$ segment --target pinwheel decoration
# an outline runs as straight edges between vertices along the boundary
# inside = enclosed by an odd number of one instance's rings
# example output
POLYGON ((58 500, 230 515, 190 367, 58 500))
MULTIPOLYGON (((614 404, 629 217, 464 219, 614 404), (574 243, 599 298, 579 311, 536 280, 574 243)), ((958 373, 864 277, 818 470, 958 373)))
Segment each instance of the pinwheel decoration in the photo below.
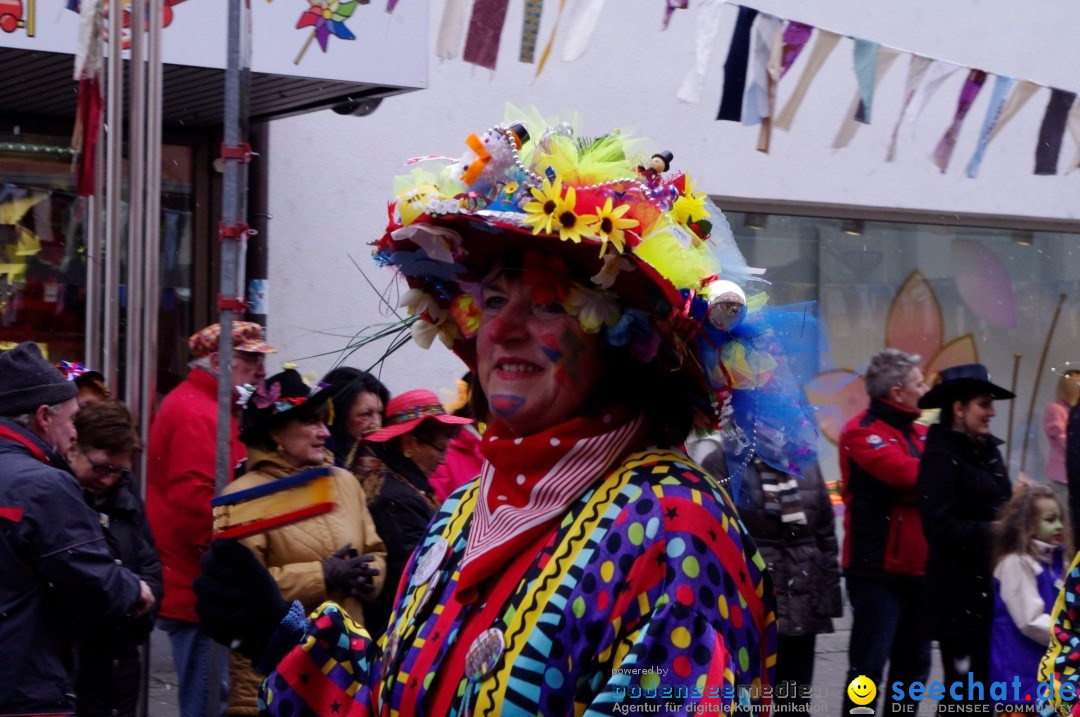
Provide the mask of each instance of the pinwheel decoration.
POLYGON ((367 4, 370 0, 307 0, 310 6, 301 16, 297 24, 297 29, 308 27, 314 28, 294 62, 298 65, 313 40, 317 40, 323 52, 327 51, 329 37, 333 35, 344 40, 354 40, 355 36, 344 24, 347 19, 351 17, 359 4, 367 4))

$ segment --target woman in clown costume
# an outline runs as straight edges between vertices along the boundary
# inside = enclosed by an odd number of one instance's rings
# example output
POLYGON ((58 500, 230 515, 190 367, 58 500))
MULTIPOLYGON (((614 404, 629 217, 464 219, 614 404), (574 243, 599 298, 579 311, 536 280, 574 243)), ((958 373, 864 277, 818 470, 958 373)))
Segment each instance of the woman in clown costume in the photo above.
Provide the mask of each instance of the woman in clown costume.
POLYGON ((442 506, 405 569, 386 637, 377 644, 330 602, 309 616, 284 602, 245 551, 229 541, 215 541, 196 587, 203 630, 253 656, 266 675, 260 703, 265 714, 605 714, 624 704, 657 704, 679 713, 768 703, 777 642, 773 595, 761 558, 739 522, 729 494, 680 449, 691 430, 717 430, 731 412, 731 389, 777 393, 785 374, 784 357, 769 352, 768 327, 740 336, 741 317, 759 311, 762 298, 733 299, 732 282, 748 288, 754 281, 721 214, 681 171, 647 174, 637 168, 651 152, 617 132, 595 139, 578 138, 573 127, 523 117, 470 138, 462 161, 424 166, 399 179, 390 223, 374 250, 376 260, 397 270, 412 287, 404 296, 416 342, 429 346, 437 337, 460 356, 476 376, 474 407, 489 424, 480 448, 486 460, 478 479, 456 490, 442 506))

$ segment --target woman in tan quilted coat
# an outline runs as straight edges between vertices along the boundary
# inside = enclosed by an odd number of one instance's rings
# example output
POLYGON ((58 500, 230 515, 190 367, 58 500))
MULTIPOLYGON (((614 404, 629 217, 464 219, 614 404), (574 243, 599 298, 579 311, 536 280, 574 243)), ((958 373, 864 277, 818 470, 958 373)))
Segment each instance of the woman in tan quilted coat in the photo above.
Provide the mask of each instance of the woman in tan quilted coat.
MULTIPOLYGON (((287 600, 299 600, 309 612, 327 600, 338 601, 356 623, 364 624, 364 604, 372 602, 383 589, 387 554, 367 507, 365 492, 352 474, 334 466, 326 449, 328 404, 333 392, 329 387, 310 390, 295 369, 289 368, 247 391, 240 438, 248 447, 248 472, 225 488, 225 495, 255 487, 323 465, 331 469, 335 510, 241 539, 241 543, 248 547, 269 569, 287 600)), ((257 692, 261 679, 246 658, 234 652, 230 654, 229 715, 258 715, 257 692)))

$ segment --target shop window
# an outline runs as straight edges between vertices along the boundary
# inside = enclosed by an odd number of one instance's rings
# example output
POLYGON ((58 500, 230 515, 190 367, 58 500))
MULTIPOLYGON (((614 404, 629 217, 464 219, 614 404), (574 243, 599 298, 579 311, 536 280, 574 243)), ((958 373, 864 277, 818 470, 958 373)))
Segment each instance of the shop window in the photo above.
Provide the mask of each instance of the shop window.
POLYGON ((829 352, 808 392, 817 404, 823 472, 832 480, 839 475, 834 441, 845 419, 866 407, 867 399, 860 375, 872 355, 889 346, 921 354, 930 374, 950 365, 975 361, 985 364, 996 382, 1016 388, 1017 400, 998 403, 992 431, 1009 443, 1002 447, 1014 481, 1021 471, 1036 483, 1046 481, 1047 444, 1041 422, 1046 405, 1055 400, 1059 373, 1066 363, 1080 364, 1080 232, 1080 228, 1049 231, 1018 227, 989 227, 726 211, 738 244, 751 265, 766 268, 771 305, 817 300, 829 352))

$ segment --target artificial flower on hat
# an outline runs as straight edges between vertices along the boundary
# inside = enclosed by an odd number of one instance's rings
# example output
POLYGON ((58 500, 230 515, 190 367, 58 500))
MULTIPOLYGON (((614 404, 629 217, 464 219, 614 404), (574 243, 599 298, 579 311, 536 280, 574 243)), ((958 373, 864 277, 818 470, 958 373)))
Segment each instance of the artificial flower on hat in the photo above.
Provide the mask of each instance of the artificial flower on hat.
POLYGON ((385 234, 373 244, 376 262, 397 269, 410 285, 401 302, 409 311, 413 339, 426 348, 438 338, 474 367, 475 337, 481 318, 479 287, 489 273, 502 267, 517 270, 537 305, 556 304, 611 346, 624 347, 635 361, 659 362, 670 371, 684 371, 700 387, 698 427, 717 427, 723 407, 734 390, 777 390, 778 362, 772 356, 783 344, 770 338, 764 293, 747 291, 760 282, 739 251, 723 214, 666 152, 617 129, 593 137, 580 132, 576 123, 549 119, 509 107, 506 120, 464 139, 457 160, 436 153, 410 161, 411 171, 396 178, 385 234), (731 300, 715 291, 718 279, 733 284, 754 298, 740 311, 724 311, 712 304, 731 300), (739 333, 737 324, 749 316, 748 330, 739 333), (649 160, 659 154, 664 163, 649 160))

